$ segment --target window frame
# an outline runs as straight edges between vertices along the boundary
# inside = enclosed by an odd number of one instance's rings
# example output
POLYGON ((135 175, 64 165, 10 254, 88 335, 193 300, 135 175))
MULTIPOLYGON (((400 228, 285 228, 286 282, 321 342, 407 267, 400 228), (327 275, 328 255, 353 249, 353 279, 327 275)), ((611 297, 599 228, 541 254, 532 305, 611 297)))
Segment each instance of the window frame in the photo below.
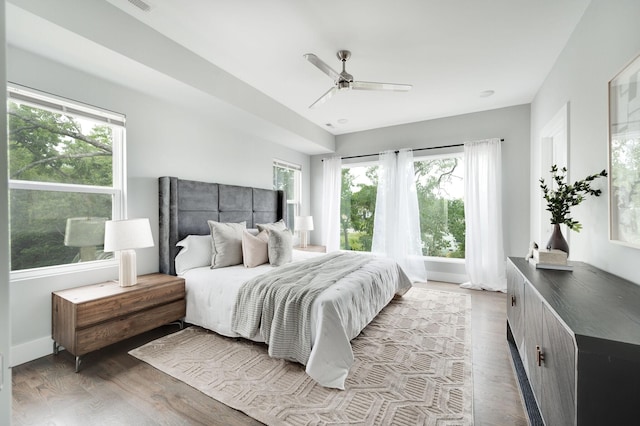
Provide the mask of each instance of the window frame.
MULTIPOLYGON (((119 220, 127 217, 126 134, 126 117, 122 114, 116 113, 108 110, 61 97, 9 82, 7 86, 7 103, 14 101, 36 108, 56 113, 60 113, 101 124, 108 124, 112 129, 112 175, 113 179, 111 187, 68 183, 33 181, 28 181, 8 178, 8 190, 20 190, 71 193, 87 193, 101 195, 110 195, 112 199, 112 207, 111 220, 119 220)), ((61 274, 108 268, 118 265, 118 259, 117 255, 110 259, 106 259, 84 262, 55 265, 10 271, 10 281, 18 281, 54 275, 61 274)), ((11 243, 11 220, 9 216, 9 240, 11 243)))
MULTIPOLYGON (((294 216, 300 216, 302 204, 302 166, 297 164, 277 159, 273 159, 272 164, 272 175, 276 168, 286 169, 294 172, 294 187, 293 191, 294 197, 293 199, 286 199, 287 211, 288 213, 288 206, 293 204, 294 216)), ((293 224, 294 218, 287 218, 287 226, 291 225, 293 224)), ((295 232, 295 229, 291 226, 291 230, 295 232)), ((274 184, 274 189, 277 189, 274 184)), ((285 190, 285 197, 287 193, 285 190)))

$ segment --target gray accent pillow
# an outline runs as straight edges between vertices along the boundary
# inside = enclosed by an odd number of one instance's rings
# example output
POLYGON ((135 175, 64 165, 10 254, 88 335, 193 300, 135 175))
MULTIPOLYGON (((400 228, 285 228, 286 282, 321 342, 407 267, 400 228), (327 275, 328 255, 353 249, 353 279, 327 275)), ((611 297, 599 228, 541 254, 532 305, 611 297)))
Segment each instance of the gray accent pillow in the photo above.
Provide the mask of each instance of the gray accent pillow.
POLYGON ((284 221, 285 220, 280 219, 279 221, 273 223, 261 224, 256 224, 257 228, 261 232, 265 230, 269 231, 273 229, 280 231, 287 229, 286 225, 284 221))
POLYGON ((280 266, 292 261, 293 240, 291 232, 286 228, 283 230, 278 230, 272 229, 269 231, 268 246, 268 255, 269 263, 273 266, 280 266))
POLYGON ((211 232, 212 250, 211 267, 212 269, 236 265, 243 263, 242 250, 242 233, 246 228, 246 222, 234 223, 225 223, 209 220, 208 224, 211 232))

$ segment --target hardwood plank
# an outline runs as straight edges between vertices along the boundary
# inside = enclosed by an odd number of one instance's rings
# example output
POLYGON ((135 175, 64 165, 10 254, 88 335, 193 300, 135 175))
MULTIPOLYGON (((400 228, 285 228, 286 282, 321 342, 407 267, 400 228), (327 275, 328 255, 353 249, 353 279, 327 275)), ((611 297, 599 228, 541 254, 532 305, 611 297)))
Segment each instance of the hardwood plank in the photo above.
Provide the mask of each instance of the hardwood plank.
MULTIPOLYGON (((193 388, 128 355, 129 350, 167 334, 177 331, 178 326, 163 326, 86 355, 80 373, 74 373, 74 357, 64 350, 58 356, 50 355, 13 368, 13 426, 50 424, 59 425, 117 424, 227 425, 232 426, 261 424, 246 415, 212 399, 193 388)), ((512 367, 505 334, 506 310, 506 294, 462 289, 452 284, 431 282, 416 285, 422 287, 470 294, 472 302, 472 328, 474 379, 474 416, 476 425, 527 425, 526 419, 512 367)))

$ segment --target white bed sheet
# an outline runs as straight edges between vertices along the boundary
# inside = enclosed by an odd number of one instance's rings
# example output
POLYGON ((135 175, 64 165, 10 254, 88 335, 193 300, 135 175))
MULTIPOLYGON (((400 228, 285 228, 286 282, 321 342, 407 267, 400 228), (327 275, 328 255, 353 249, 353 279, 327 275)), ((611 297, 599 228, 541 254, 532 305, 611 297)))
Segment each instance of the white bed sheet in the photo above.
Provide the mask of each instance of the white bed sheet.
MULTIPOLYGON (((322 292, 312 305, 311 326, 312 351, 306 366, 306 373, 323 386, 342 389, 350 368, 354 361, 350 341, 357 336, 360 332, 396 294, 403 294, 411 287, 411 283, 395 262, 389 259, 376 257, 376 261, 368 263, 361 269, 344 277, 333 286, 322 292), (363 286, 363 282, 373 283, 363 286)), ((246 268, 241 265, 216 269, 205 267, 192 269, 181 275, 185 278, 187 304, 185 321, 208 329, 229 337, 240 337, 231 329, 232 317, 237 293, 244 282, 273 268, 266 264, 253 268, 246 268)), ((322 254, 316 253, 294 250, 293 254, 294 262, 322 254)), ((263 341, 259 335, 254 341, 263 341)))

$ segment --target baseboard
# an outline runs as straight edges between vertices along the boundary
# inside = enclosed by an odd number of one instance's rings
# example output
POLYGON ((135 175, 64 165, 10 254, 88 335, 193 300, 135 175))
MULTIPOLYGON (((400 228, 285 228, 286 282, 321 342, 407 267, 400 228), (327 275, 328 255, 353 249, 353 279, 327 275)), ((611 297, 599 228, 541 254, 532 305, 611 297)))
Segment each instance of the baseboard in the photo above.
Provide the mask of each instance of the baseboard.
POLYGON ((11 357, 10 361, 12 367, 34 360, 53 353, 53 340, 48 336, 17 345, 11 347, 11 357))
POLYGON ((436 281, 452 283, 459 284, 469 281, 468 276, 464 274, 460 274, 450 273, 445 272, 431 271, 427 270, 427 279, 430 281, 436 281))

